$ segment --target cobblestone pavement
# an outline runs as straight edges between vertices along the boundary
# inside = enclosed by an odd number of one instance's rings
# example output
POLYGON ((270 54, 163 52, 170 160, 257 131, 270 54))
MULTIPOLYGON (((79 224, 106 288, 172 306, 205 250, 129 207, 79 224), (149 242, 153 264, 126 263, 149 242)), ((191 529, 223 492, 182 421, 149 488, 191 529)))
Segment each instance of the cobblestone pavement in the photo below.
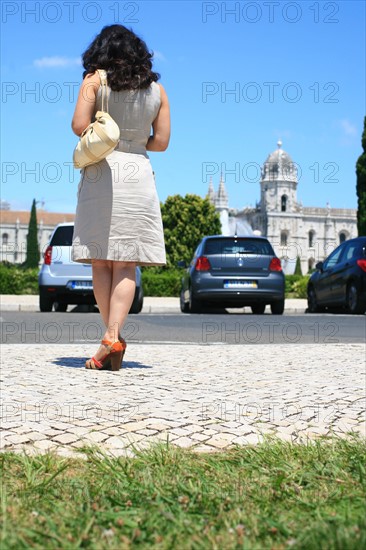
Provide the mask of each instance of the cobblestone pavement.
POLYGON ((322 435, 343 435, 356 431, 366 437, 365 408, 365 346, 361 344, 263 345, 151 345, 129 344, 123 368, 120 372, 86 370, 83 363, 95 350, 95 345, 2 345, 2 427, 1 450, 25 451, 30 453, 54 450, 59 454, 80 456, 78 449, 83 446, 96 444, 110 454, 132 456, 134 447, 143 448, 156 441, 169 441, 176 445, 200 451, 217 451, 233 445, 256 444, 266 434, 274 434, 287 441, 304 442, 322 435))

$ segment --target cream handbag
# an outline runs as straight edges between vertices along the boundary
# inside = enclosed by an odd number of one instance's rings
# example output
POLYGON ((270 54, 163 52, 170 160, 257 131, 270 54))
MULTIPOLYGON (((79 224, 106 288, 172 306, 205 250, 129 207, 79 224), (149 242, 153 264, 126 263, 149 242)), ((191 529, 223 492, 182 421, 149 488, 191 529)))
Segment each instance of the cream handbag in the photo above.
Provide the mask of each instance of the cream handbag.
POLYGON ((76 169, 81 169, 88 165, 96 163, 102 160, 114 150, 118 143, 120 138, 120 130, 118 125, 108 113, 107 82, 107 74, 105 70, 98 70, 101 81, 102 92, 102 110, 95 113, 95 121, 86 128, 81 135, 78 143, 75 148, 73 155, 73 164, 76 169), (106 102, 107 111, 104 111, 104 101, 106 102))

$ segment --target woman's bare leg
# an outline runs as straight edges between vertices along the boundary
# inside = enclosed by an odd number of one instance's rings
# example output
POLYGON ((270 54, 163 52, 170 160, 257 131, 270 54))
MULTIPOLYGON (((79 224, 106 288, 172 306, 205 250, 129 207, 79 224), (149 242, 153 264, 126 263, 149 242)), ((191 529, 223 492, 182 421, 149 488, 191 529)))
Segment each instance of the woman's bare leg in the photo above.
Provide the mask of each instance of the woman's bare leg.
POLYGON ((136 264, 132 262, 123 262, 115 261, 112 267, 112 279, 107 329, 104 337, 113 342, 117 340, 121 329, 124 324, 132 304, 134 298, 136 285, 136 264))
POLYGON ((110 302, 112 282, 113 270, 112 261, 108 260, 92 260, 92 265, 93 287, 94 293, 100 313, 106 327, 108 326, 110 302))
MULTIPOLYGON (((92 262, 93 268, 93 285, 95 297, 103 320, 106 327, 106 331, 103 338, 112 342, 117 341, 120 333, 128 314, 134 298, 136 284, 135 280, 136 274, 136 267, 135 263, 127 262, 119 262, 104 260, 95 260, 92 262)), ((105 348, 102 344, 94 356, 96 360, 101 360, 105 355, 105 348)))

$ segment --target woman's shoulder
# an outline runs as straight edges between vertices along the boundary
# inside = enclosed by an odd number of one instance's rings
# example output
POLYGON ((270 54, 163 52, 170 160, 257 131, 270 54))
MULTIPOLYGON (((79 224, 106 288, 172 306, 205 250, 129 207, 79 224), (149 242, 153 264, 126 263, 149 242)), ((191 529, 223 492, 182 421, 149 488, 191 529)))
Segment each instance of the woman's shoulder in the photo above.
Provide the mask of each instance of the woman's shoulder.
POLYGON ((91 87, 94 91, 94 94, 99 93, 101 81, 100 75, 99 75, 98 71, 93 72, 95 73, 90 73, 86 74, 83 80, 82 86, 88 89, 91 87))
POLYGON ((161 99, 165 98, 167 95, 164 86, 159 82, 155 82, 155 81, 149 86, 154 89, 155 89, 161 99))
POLYGON ((168 100, 166 91, 163 85, 160 83, 155 82, 156 85, 159 89, 160 98, 162 102, 165 101, 165 102, 168 100))
POLYGON ((151 83, 153 84, 159 88, 159 90, 163 91, 164 93, 165 91, 165 89, 162 83, 160 82, 155 82, 151 83))
POLYGON ((84 80, 85 82, 96 83, 100 83, 100 75, 98 71, 93 72, 95 73, 88 73, 85 75, 84 80))

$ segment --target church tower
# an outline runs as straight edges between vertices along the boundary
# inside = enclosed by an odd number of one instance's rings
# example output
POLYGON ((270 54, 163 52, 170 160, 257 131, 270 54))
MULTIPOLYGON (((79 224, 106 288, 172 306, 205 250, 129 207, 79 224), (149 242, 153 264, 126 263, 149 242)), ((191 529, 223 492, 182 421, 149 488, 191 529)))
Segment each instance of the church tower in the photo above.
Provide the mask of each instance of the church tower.
POLYGON ((228 209, 228 196, 223 179, 221 174, 219 186, 215 201, 215 205, 217 210, 223 210, 228 209))
POLYGON ((215 200, 215 207, 220 216, 221 226, 221 231, 223 235, 230 235, 229 222, 229 218, 228 213, 229 209, 228 204, 228 197, 224 182, 221 174, 219 186, 217 194, 215 200))
POLYGON ((261 193, 260 206, 262 212, 268 212, 273 211, 277 212, 290 213, 297 211, 297 170, 295 165, 291 158, 282 148, 282 141, 277 142, 278 149, 271 153, 267 158, 263 166, 262 170, 260 186, 261 186, 261 193))
POLYGON ((222 175, 221 173, 220 181, 217 193, 215 193, 212 182, 212 178, 210 178, 209 186, 207 196, 210 202, 214 205, 216 210, 219 214, 221 223, 221 233, 224 235, 230 235, 229 220, 229 215, 228 196, 223 179, 222 175))
POLYGON ((302 212, 297 201, 297 169, 289 154, 282 149, 282 143, 279 139, 277 149, 268 156, 263 166, 260 184, 261 191, 260 210, 262 214, 264 234, 274 247, 277 256, 281 258, 283 270, 287 273, 293 273, 297 257, 302 257, 307 244, 303 234, 302 212))
POLYGON ((212 180, 212 177, 210 177, 209 186, 208 190, 207 197, 211 203, 211 204, 215 204, 215 193, 212 180))

